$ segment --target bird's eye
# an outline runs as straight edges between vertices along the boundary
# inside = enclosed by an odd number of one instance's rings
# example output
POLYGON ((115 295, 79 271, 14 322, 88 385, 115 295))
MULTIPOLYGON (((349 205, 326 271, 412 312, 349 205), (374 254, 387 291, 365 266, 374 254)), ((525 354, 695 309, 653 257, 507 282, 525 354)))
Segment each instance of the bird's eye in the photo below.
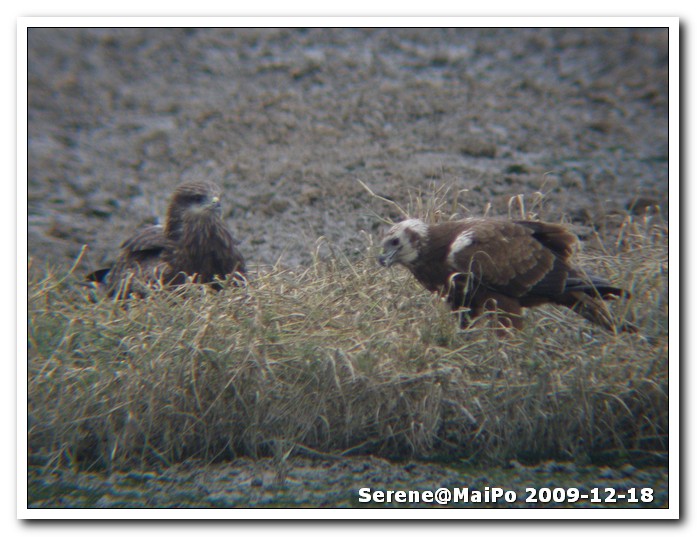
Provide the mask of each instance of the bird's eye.
POLYGON ((398 246, 400 242, 398 238, 394 238, 390 240, 389 243, 392 246, 398 246))

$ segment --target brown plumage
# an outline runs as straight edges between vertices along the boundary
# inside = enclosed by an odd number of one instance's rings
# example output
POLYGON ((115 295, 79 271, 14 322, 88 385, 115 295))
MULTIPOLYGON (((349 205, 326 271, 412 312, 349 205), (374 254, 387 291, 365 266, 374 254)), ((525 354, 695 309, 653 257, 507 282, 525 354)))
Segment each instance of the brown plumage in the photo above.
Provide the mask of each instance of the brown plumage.
POLYGON ((122 243, 120 253, 112 268, 95 271, 87 278, 105 285, 109 295, 125 298, 130 295, 143 296, 154 286, 165 285, 178 285, 189 280, 201 283, 210 283, 231 275, 240 282, 246 272, 244 258, 235 246, 236 242, 222 219, 220 199, 220 190, 217 185, 207 182, 189 182, 179 186, 174 192, 167 211, 165 226, 154 225, 143 228, 122 243))
MULTIPOLYGON (((398 263, 406 266, 425 288, 444 297, 454 310, 469 308, 469 317, 474 318, 487 311, 497 310, 503 313, 500 318, 503 325, 522 328, 522 309, 550 303, 566 306, 592 322, 612 331, 635 331, 631 325, 617 326, 603 300, 628 295, 625 291, 574 266, 571 259, 578 239, 562 225, 533 221, 511 221, 482 218, 471 219, 429 225, 418 219, 406 220, 392 227, 382 242, 383 252, 378 261, 385 267, 398 263)), ((469 320, 461 315, 463 328, 469 320)))

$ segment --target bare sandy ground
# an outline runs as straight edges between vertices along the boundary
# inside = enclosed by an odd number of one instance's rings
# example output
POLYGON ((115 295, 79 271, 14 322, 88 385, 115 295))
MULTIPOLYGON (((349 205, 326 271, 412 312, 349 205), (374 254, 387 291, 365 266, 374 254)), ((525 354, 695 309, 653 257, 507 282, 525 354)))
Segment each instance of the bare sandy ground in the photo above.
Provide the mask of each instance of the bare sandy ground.
POLYGON ((225 186, 225 214, 250 264, 294 266, 309 263, 321 237, 349 259, 364 257, 384 226, 379 218, 398 218, 394 208, 370 196, 358 181, 401 204, 440 187, 461 190, 459 214, 507 214, 509 198, 520 194, 544 219, 569 221, 582 229, 604 230, 620 223, 637 196, 667 212, 668 128, 667 29, 45 29, 29 29, 28 206, 29 256, 41 265, 69 266, 84 244, 89 245, 84 271, 112 260, 121 240, 139 226, 163 216, 170 191, 183 180, 206 178, 225 186))

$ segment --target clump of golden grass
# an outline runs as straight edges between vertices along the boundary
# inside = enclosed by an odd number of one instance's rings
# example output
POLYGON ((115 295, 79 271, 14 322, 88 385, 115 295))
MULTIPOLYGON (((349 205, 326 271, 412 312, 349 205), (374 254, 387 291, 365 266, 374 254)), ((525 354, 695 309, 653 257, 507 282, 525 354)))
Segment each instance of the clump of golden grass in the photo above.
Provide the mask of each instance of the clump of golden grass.
POLYGON ((173 463, 189 458, 215 462, 243 455, 286 457, 292 453, 334 456, 371 453, 391 457, 431 457, 496 462, 553 458, 591 460, 659 458, 667 454, 668 417, 667 314, 667 231, 659 219, 627 220, 617 240, 605 253, 582 260, 586 266, 629 286, 633 298, 616 304, 615 314, 632 318, 641 333, 615 336, 564 310, 548 306, 526 313, 526 328, 501 339, 487 323, 462 331, 445 305, 422 289, 405 270, 382 271, 374 261, 375 247, 369 244, 366 259, 353 263, 332 254, 302 270, 274 268, 259 271, 247 288, 229 286, 217 294, 195 284, 172 291, 156 291, 145 299, 120 302, 95 298, 71 276, 30 267, 28 330, 29 450, 33 459, 47 465, 69 464, 84 467, 117 468, 173 463))

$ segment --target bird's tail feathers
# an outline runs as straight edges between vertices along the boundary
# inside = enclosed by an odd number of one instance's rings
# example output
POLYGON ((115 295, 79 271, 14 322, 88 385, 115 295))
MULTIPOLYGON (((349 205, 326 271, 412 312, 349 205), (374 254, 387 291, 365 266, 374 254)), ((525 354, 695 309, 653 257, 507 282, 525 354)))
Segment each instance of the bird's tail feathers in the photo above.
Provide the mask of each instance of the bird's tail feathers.
MULTIPOLYGON (((572 304, 568 305, 569 308, 593 323, 599 325, 608 330, 615 333, 624 332, 636 333, 639 329, 630 322, 618 322, 614 317, 602 298, 590 295, 584 290, 579 291, 572 291, 568 294, 575 300, 572 304)), ((613 292, 609 294, 614 295, 618 293, 613 292)), ((597 291, 602 295, 602 290, 597 291)), ((617 288, 612 289, 617 290, 617 288)))
POLYGON ((573 275, 568 277, 565 286, 565 292, 581 292, 592 297, 598 297, 606 300, 610 299, 623 298, 627 299, 631 298, 631 294, 627 291, 612 284, 606 280, 595 276, 585 274, 583 275, 573 275))

